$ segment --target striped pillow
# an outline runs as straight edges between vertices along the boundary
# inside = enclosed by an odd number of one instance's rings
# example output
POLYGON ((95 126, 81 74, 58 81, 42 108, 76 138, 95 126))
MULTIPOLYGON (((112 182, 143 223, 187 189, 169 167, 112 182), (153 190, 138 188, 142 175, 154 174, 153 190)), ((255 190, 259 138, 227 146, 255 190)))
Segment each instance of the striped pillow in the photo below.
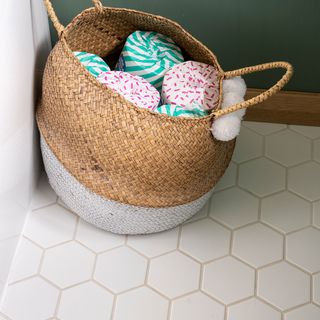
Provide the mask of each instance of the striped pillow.
POLYGON ((163 78, 166 71, 175 65, 184 61, 182 53, 179 47, 175 44, 173 40, 166 36, 155 32, 147 31, 136 31, 130 35, 127 39, 115 70, 125 71, 142 77, 157 88, 160 92, 162 86, 163 78))

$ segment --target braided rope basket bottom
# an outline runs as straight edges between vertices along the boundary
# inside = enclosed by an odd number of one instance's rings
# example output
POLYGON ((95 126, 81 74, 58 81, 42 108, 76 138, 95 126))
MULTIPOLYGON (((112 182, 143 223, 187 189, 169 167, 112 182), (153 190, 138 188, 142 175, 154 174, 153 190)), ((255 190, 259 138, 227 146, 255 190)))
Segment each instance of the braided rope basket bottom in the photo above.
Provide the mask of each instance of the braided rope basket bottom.
POLYGON ((54 190, 71 210, 75 212, 86 221, 98 227, 111 232, 121 234, 145 234, 163 231, 174 227, 182 223, 191 217, 202 208, 211 196, 213 189, 202 196, 198 199, 186 204, 176 206, 160 208, 142 207, 124 204, 119 202, 107 199, 94 193, 85 187, 73 177, 56 157, 41 135, 41 149, 46 172, 48 176, 50 184, 54 190))

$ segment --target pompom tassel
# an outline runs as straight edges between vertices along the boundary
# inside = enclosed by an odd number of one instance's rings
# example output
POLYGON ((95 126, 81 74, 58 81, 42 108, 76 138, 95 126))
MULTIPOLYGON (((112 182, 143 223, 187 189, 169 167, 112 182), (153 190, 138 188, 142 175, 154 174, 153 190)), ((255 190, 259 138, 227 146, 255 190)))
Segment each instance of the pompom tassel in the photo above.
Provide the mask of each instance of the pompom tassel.
MULTIPOLYGON (((234 139, 240 133, 241 121, 245 113, 245 109, 241 109, 226 115, 221 116, 213 122, 211 130, 213 135, 217 140, 224 141, 229 141, 234 139)), ((240 77, 236 77, 231 79, 225 80, 223 82, 223 99, 221 107, 223 110, 233 105, 244 101, 244 97, 246 92, 246 86, 244 80, 240 77)))

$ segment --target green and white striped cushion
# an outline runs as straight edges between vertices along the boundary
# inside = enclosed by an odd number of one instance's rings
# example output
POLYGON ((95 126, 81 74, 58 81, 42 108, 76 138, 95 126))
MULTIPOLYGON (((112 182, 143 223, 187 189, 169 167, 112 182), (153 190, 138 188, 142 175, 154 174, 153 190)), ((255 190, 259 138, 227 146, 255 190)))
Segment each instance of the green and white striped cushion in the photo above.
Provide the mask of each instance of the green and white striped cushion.
POLYGON ((128 72, 142 77, 157 88, 160 92, 162 85, 164 73, 173 66, 184 61, 182 53, 180 49, 173 41, 173 40, 166 36, 156 32, 144 31, 136 31, 130 35, 127 39, 115 70, 128 72))
POLYGON ((110 69, 106 62, 100 57, 98 55, 90 53, 84 52, 73 52, 74 54, 78 59, 93 76, 95 77, 99 76, 100 73, 110 71, 110 69))
POLYGON ((200 106, 196 105, 192 105, 194 106, 188 108, 176 105, 166 104, 168 105, 163 105, 154 110, 154 112, 169 115, 167 116, 180 117, 188 117, 197 118, 209 115, 208 111, 203 110, 200 106))

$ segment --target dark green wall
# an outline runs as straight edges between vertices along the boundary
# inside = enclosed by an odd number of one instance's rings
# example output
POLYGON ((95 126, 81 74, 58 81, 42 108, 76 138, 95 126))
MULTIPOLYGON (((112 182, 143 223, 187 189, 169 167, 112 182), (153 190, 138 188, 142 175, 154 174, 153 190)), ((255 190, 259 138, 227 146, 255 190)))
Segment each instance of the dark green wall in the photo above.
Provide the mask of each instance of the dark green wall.
MULTIPOLYGON (((320 0, 197 0, 193 1, 187 0, 102 0, 103 4, 107 6, 124 7, 136 9, 162 15, 177 21, 196 37, 203 42, 216 54, 223 69, 228 70, 275 60, 287 60, 295 66, 295 75, 286 89, 302 91, 320 92, 320 0)), ((62 23, 67 24, 78 12, 92 5, 90 0, 52 0, 53 4, 62 23)), ((257 75, 251 75, 246 77, 249 87, 265 87, 269 85, 280 76, 279 72, 268 71, 257 75)), ((52 31, 53 40, 56 41, 56 33, 52 31)))

